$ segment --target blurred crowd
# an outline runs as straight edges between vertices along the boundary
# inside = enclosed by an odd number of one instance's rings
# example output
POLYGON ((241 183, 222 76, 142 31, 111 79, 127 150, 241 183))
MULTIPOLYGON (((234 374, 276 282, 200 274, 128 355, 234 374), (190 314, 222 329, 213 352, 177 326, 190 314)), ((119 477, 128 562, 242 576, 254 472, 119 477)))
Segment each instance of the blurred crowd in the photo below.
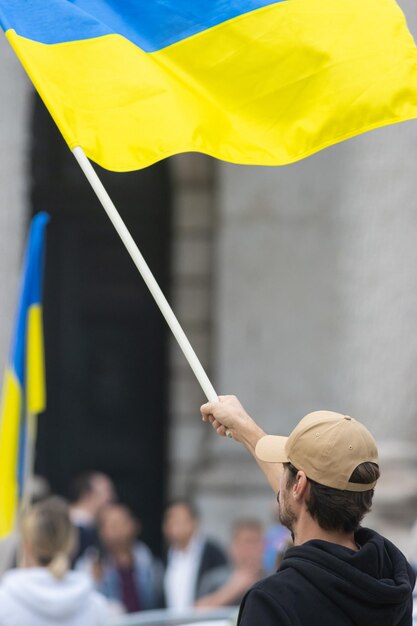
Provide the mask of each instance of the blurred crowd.
POLYGON ((208 607, 237 606, 248 589, 257 581, 276 570, 291 540, 289 532, 275 521, 266 530, 257 519, 237 519, 233 525, 227 547, 223 546, 214 538, 206 537, 202 530, 203 523, 193 502, 183 497, 166 504, 162 522, 164 549, 162 556, 156 557, 141 539, 141 522, 125 504, 119 501, 111 478, 99 472, 88 472, 76 477, 72 483, 70 503, 49 493, 45 481, 37 479, 32 488, 32 502, 22 513, 18 531, 0 543, 0 626, 20 624, 74 626, 103 624, 114 615, 164 608, 181 611, 194 607, 208 607))

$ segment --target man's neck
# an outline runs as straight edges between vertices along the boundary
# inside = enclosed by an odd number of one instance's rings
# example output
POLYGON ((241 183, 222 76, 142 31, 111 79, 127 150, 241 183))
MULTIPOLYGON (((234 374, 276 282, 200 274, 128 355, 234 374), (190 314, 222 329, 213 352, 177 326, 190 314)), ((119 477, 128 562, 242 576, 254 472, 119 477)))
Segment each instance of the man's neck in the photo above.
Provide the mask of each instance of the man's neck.
POLYGON ((301 545, 311 540, 320 540, 339 545, 357 551, 358 547, 355 541, 354 532, 348 533, 341 531, 330 531, 322 528, 309 516, 306 518, 300 518, 294 528, 294 545, 301 545))
POLYGON ((76 521, 88 523, 93 523, 95 520, 95 512, 94 507, 91 506, 89 502, 83 501, 78 502, 74 503, 70 506, 70 514, 72 518, 76 521))
POLYGON ((121 546, 116 549, 112 553, 113 558, 117 566, 123 569, 127 568, 132 567, 134 562, 133 548, 132 544, 128 546, 121 546))
POLYGON ((176 550, 181 552, 185 552, 189 550, 192 545, 192 544, 197 542, 199 537, 198 530, 191 535, 187 542, 183 542, 181 545, 177 544, 178 545, 173 548, 176 550))

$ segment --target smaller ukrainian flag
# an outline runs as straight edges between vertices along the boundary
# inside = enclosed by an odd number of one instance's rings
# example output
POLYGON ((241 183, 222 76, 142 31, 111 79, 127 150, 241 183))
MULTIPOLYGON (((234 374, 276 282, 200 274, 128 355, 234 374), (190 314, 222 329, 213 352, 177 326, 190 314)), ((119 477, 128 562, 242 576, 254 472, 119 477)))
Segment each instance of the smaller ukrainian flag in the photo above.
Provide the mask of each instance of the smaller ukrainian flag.
POLYGON ((44 259, 45 229, 50 217, 42 211, 33 218, 29 234, 22 276, 20 300, 18 306, 13 342, 8 366, 6 370, 0 412, 0 539, 10 533, 14 527, 20 498, 23 493, 26 472, 27 420, 28 415, 35 415, 45 410, 46 404, 42 317, 42 283, 44 259))

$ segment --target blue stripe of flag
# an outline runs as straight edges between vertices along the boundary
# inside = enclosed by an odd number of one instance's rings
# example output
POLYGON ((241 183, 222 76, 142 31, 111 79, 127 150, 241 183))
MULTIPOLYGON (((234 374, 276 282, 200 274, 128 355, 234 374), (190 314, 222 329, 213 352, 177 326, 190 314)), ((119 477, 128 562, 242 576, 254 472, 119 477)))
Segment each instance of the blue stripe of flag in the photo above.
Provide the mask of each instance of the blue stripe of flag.
POLYGON ((11 366, 15 373, 23 390, 25 386, 25 368, 27 317, 29 308, 31 305, 40 303, 41 297, 44 255, 43 257, 43 249, 45 233, 45 227, 49 219, 48 214, 41 212, 33 218, 28 238, 28 245, 23 266, 23 279, 16 324, 10 359, 11 366))
POLYGON ((5 31, 13 29, 21 36, 46 44, 53 44, 92 38, 115 33, 122 35, 147 52, 153 52, 182 40, 226 21, 262 7, 279 3, 271 0, 145 0, 141 1, 135 0, 0 0, 0 24, 5 31))

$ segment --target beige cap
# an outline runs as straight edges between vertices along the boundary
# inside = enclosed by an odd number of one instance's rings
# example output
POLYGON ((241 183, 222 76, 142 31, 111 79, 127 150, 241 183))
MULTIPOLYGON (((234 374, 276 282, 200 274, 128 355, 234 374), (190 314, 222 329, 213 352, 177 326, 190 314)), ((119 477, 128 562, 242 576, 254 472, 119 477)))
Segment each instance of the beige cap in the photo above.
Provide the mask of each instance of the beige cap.
POLYGON ((303 470, 307 477, 322 485, 337 489, 360 492, 369 490, 374 488, 376 481, 370 484, 362 484, 349 482, 350 477, 358 465, 365 462, 370 462, 378 464, 378 452, 375 440, 367 429, 360 423, 351 417, 329 411, 316 411, 305 416, 294 429, 288 437, 274 436, 267 435, 260 439, 256 447, 256 455, 261 461, 272 462, 290 463, 299 470, 303 470))

